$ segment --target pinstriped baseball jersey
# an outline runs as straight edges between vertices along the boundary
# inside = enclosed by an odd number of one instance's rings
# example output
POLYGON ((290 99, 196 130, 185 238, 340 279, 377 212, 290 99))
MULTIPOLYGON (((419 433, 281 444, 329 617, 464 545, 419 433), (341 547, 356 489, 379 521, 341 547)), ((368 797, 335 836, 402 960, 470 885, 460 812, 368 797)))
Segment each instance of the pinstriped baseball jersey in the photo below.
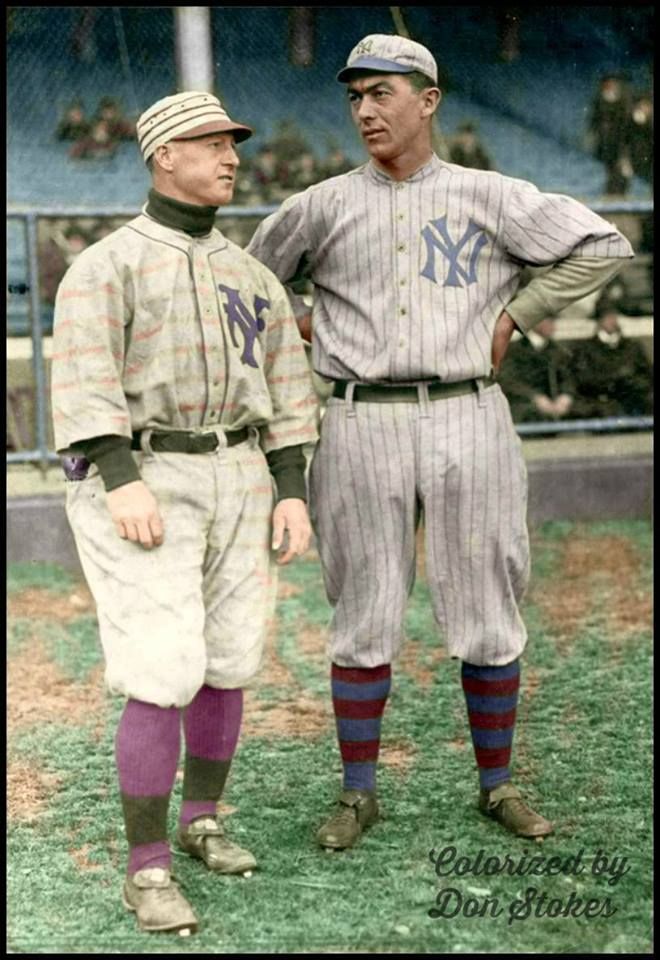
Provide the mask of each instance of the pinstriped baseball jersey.
POLYGON ((468 169, 433 158, 406 181, 396 182, 370 162, 349 173, 320 183, 286 200, 279 211, 262 221, 247 250, 268 265, 284 283, 292 278, 304 254, 308 255, 311 280, 315 283, 313 366, 323 377, 367 381, 411 381, 436 377, 453 382, 490 373, 492 336, 496 320, 516 294, 522 265, 548 265, 569 257, 628 258, 631 247, 614 227, 571 197, 542 193, 530 183, 495 173, 468 169))
POLYGON ((150 427, 191 429, 206 426, 237 430, 250 424, 260 428, 263 452, 316 440, 317 403, 303 346, 285 291, 271 272, 215 230, 201 239, 160 224, 144 213, 82 253, 64 277, 56 301, 52 374, 52 398, 56 445, 59 451, 80 440, 109 433, 130 438, 132 431, 150 427))

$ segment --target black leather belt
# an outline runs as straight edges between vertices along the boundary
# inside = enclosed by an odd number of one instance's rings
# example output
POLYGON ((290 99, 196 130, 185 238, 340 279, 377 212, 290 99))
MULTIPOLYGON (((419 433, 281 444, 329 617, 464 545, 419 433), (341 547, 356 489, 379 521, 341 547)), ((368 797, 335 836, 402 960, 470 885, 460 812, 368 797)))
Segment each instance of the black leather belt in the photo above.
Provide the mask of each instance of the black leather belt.
MULTIPOLYGON (((219 445, 219 437, 214 431, 202 433, 193 431, 159 431, 152 432, 149 442, 153 452, 171 452, 195 454, 213 452, 219 445)), ((249 438, 249 429, 246 427, 237 431, 225 432, 228 448, 243 442, 249 438)), ((131 448, 135 450, 141 450, 140 438, 143 431, 135 431, 133 435, 131 448)))
MULTIPOLYGON (((419 402, 419 393, 417 385, 375 384, 356 384, 353 393, 353 401, 386 402, 419 402)), ((429 398, 433 400, 471 394, 478 391, 479 382, 485 388, 497 383, 495 379, 490 377, 451 382, 445 382, 438 380, 426 381, 429 398)), ((349 382, 344 380, 334 381, 333 396, 340 398, 345 398, 349 382)))

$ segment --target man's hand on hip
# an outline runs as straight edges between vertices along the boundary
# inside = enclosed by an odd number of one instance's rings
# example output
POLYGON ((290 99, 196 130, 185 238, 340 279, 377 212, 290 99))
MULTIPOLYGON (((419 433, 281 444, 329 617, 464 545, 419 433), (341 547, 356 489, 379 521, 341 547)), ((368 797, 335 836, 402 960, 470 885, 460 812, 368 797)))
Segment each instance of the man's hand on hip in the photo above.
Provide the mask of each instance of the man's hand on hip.
POLYGON ((505 310, 500 315, 496 322, 492 342, 491 360, 494 374, 498 374, 501 364, 506 354, 512 335, 516 328, 513 320, 505 310))
POLYGON ((276 562, 280 565, 288 564, 294 557, 302 555, 308 549, 312 532, 306 505, 303 500, 296 498, 285 498, 277 503, 273 513, 273 526, 272 549, 279 551, 276 562), (284 543, 287 537, 289 542, 284 543))
POLYGON ((148 550, 163 543, 164 535, 163 526, 156 499, 142 480, 136 480, 118 487, 106 494, 108 507, 118 534, 122 539, 127 539, 140 544, 148 550))

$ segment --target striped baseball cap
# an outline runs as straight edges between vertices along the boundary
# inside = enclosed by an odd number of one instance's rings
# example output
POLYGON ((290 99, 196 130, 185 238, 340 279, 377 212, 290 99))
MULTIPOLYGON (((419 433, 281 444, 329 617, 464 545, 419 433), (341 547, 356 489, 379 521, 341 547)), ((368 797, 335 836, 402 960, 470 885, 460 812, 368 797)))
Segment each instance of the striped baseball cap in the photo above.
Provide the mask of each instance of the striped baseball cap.
POLYGON ((190 139, 214 133, 233 132, 236 141, 240 142, 250 137, 253 132, 251 128, 230 119, 217 97, 207 92, 190 91, 180 93, 160 99, 140 115, 137 122, 136 131, 139 146, 146 163, 158 146, 173 140, 190 139))
POLYGON ((396 35, 371 34, 365 37, 350 52, 346 65, 338 74, 336 79, 340 82, 348 82, 354 70, 367 70, 384 73, 410 73, 418 71, 438 83, 438 69, 435 59, 427 48, 418 42, 396 35))

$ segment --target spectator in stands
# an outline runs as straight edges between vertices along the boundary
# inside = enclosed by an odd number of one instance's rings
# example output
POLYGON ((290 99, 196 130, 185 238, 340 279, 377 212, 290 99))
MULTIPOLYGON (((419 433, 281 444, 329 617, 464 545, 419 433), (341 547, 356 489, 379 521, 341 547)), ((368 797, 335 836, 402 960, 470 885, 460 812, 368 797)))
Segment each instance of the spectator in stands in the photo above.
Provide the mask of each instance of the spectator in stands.
POLYGON ((546 317, 523 337, 512 342, 504 360, 498 378, 501 387, 508 399, 513 419, 517 423, 565 419, 571 410, 574 394, 574 386, 570 373, 570 353, 555 341, 556 321, 555 317, 546 317))
POLYGON ((275 134, 270 143, 280 165, 285 168, 295 161, 302 153, 310 151, 310 145, 293 119, 283 119, 277 123, 275 134))
POLYGON ((104 96, 100 101, 98 105, 95 117, 97 121, 103 120, 107 122, 108 128, 111 138, 119 141, 126 140, 133 140, 135 137, 135 123, 124 115, 119 101, 114 98, 109 96, 104 96))
POLYGON ((594 337, 581 343, 574 349, 572 366, 576 390, 576 397, 573 409, 574 416, 584 418, 646 415, 652 412, 652 377, 651 366, 639 341, 623 336, 616 305, 604 298, 599 304, 596 311, 597 328, 594 337))
POLYGON ((276 188, 286 182, 288 175, 288 169, 279 161, 274 149, 270 144, 264 144, 257 152, 252 165, 252 177, 260 192, 264 201, 268 202, 276 194, 276 188))
POLYGON ((634 100, 630 117, 629 132, 629 146, 631 163, 634 174, 652 184, 653 180, 653 106, 651 96, 647 94, 641 94, 634 100))
POLYGON ((99 8, 93 7, 82 7, 71 38, 71 46, 75 57, 84 63, 91 64, 96 60, 98 48, 96 38, 96 25, 99 14, 99 8))
POLYGON ((520 23, 524 7, 496 6, 495 11, 497 20, 498 38, 498 58, 507 63, 512 63, 520 58, 520 23))
POLYGON ((450 162, 466 167, 484 170, 492 170, 493 166, 490 158, 477 135, 475 125, 466 121, 459 126, 449 145, 449 158, 450 162))
POLYGON ((315 157, 311 151, 305 150, 294 160, 289 163, 288 170, 285 186, 292 191, 300 191, 318 182, 322 179, 322 174, 315 157))
POLYGON ((96 120, 93 125, 88 135, 74 144, 68 155, 73 159, 108 159, 114 156, 120 142, 111 135, 108 122, 104 120, 96 120))
POLYGON ((354 168, 355 164, 351 162, 342 149, 337 146, 331 146, 328 155, 321 165, 321 179, 323 179, 343 174, 354 168))
POLYGON ((90 243, 95 243, 114 232, 120 224, 119 223, 108 218, 103 218, 93 223, 89 231, 90 243))
POLYGON ((86 119, 84 111, 84 106, 81 100, 75 99, 67 107, 62 118, 57 127, 55 136, 59 140, 76 141, 85 137, 90 133, 90 122, 86 119))
POLYGON ((75 222, 65 222, 63 226, 54 226, 40 246, 38 251, 39 269, 39 287, 41 299, 45 304, 54 305, 57 289, 66 271, 76 258, 93 240, 91 236, 75 222))
POLYGON ((605 194, 621 196, 626 195, 633 172, 629 152, 629 139, 631 104, 628 88, 622 76, 618 74, 607 74, 600 81, 598 91, 592 103, 589 121, 589 131, 595 158, 605 165, 606 173, 605 194))

